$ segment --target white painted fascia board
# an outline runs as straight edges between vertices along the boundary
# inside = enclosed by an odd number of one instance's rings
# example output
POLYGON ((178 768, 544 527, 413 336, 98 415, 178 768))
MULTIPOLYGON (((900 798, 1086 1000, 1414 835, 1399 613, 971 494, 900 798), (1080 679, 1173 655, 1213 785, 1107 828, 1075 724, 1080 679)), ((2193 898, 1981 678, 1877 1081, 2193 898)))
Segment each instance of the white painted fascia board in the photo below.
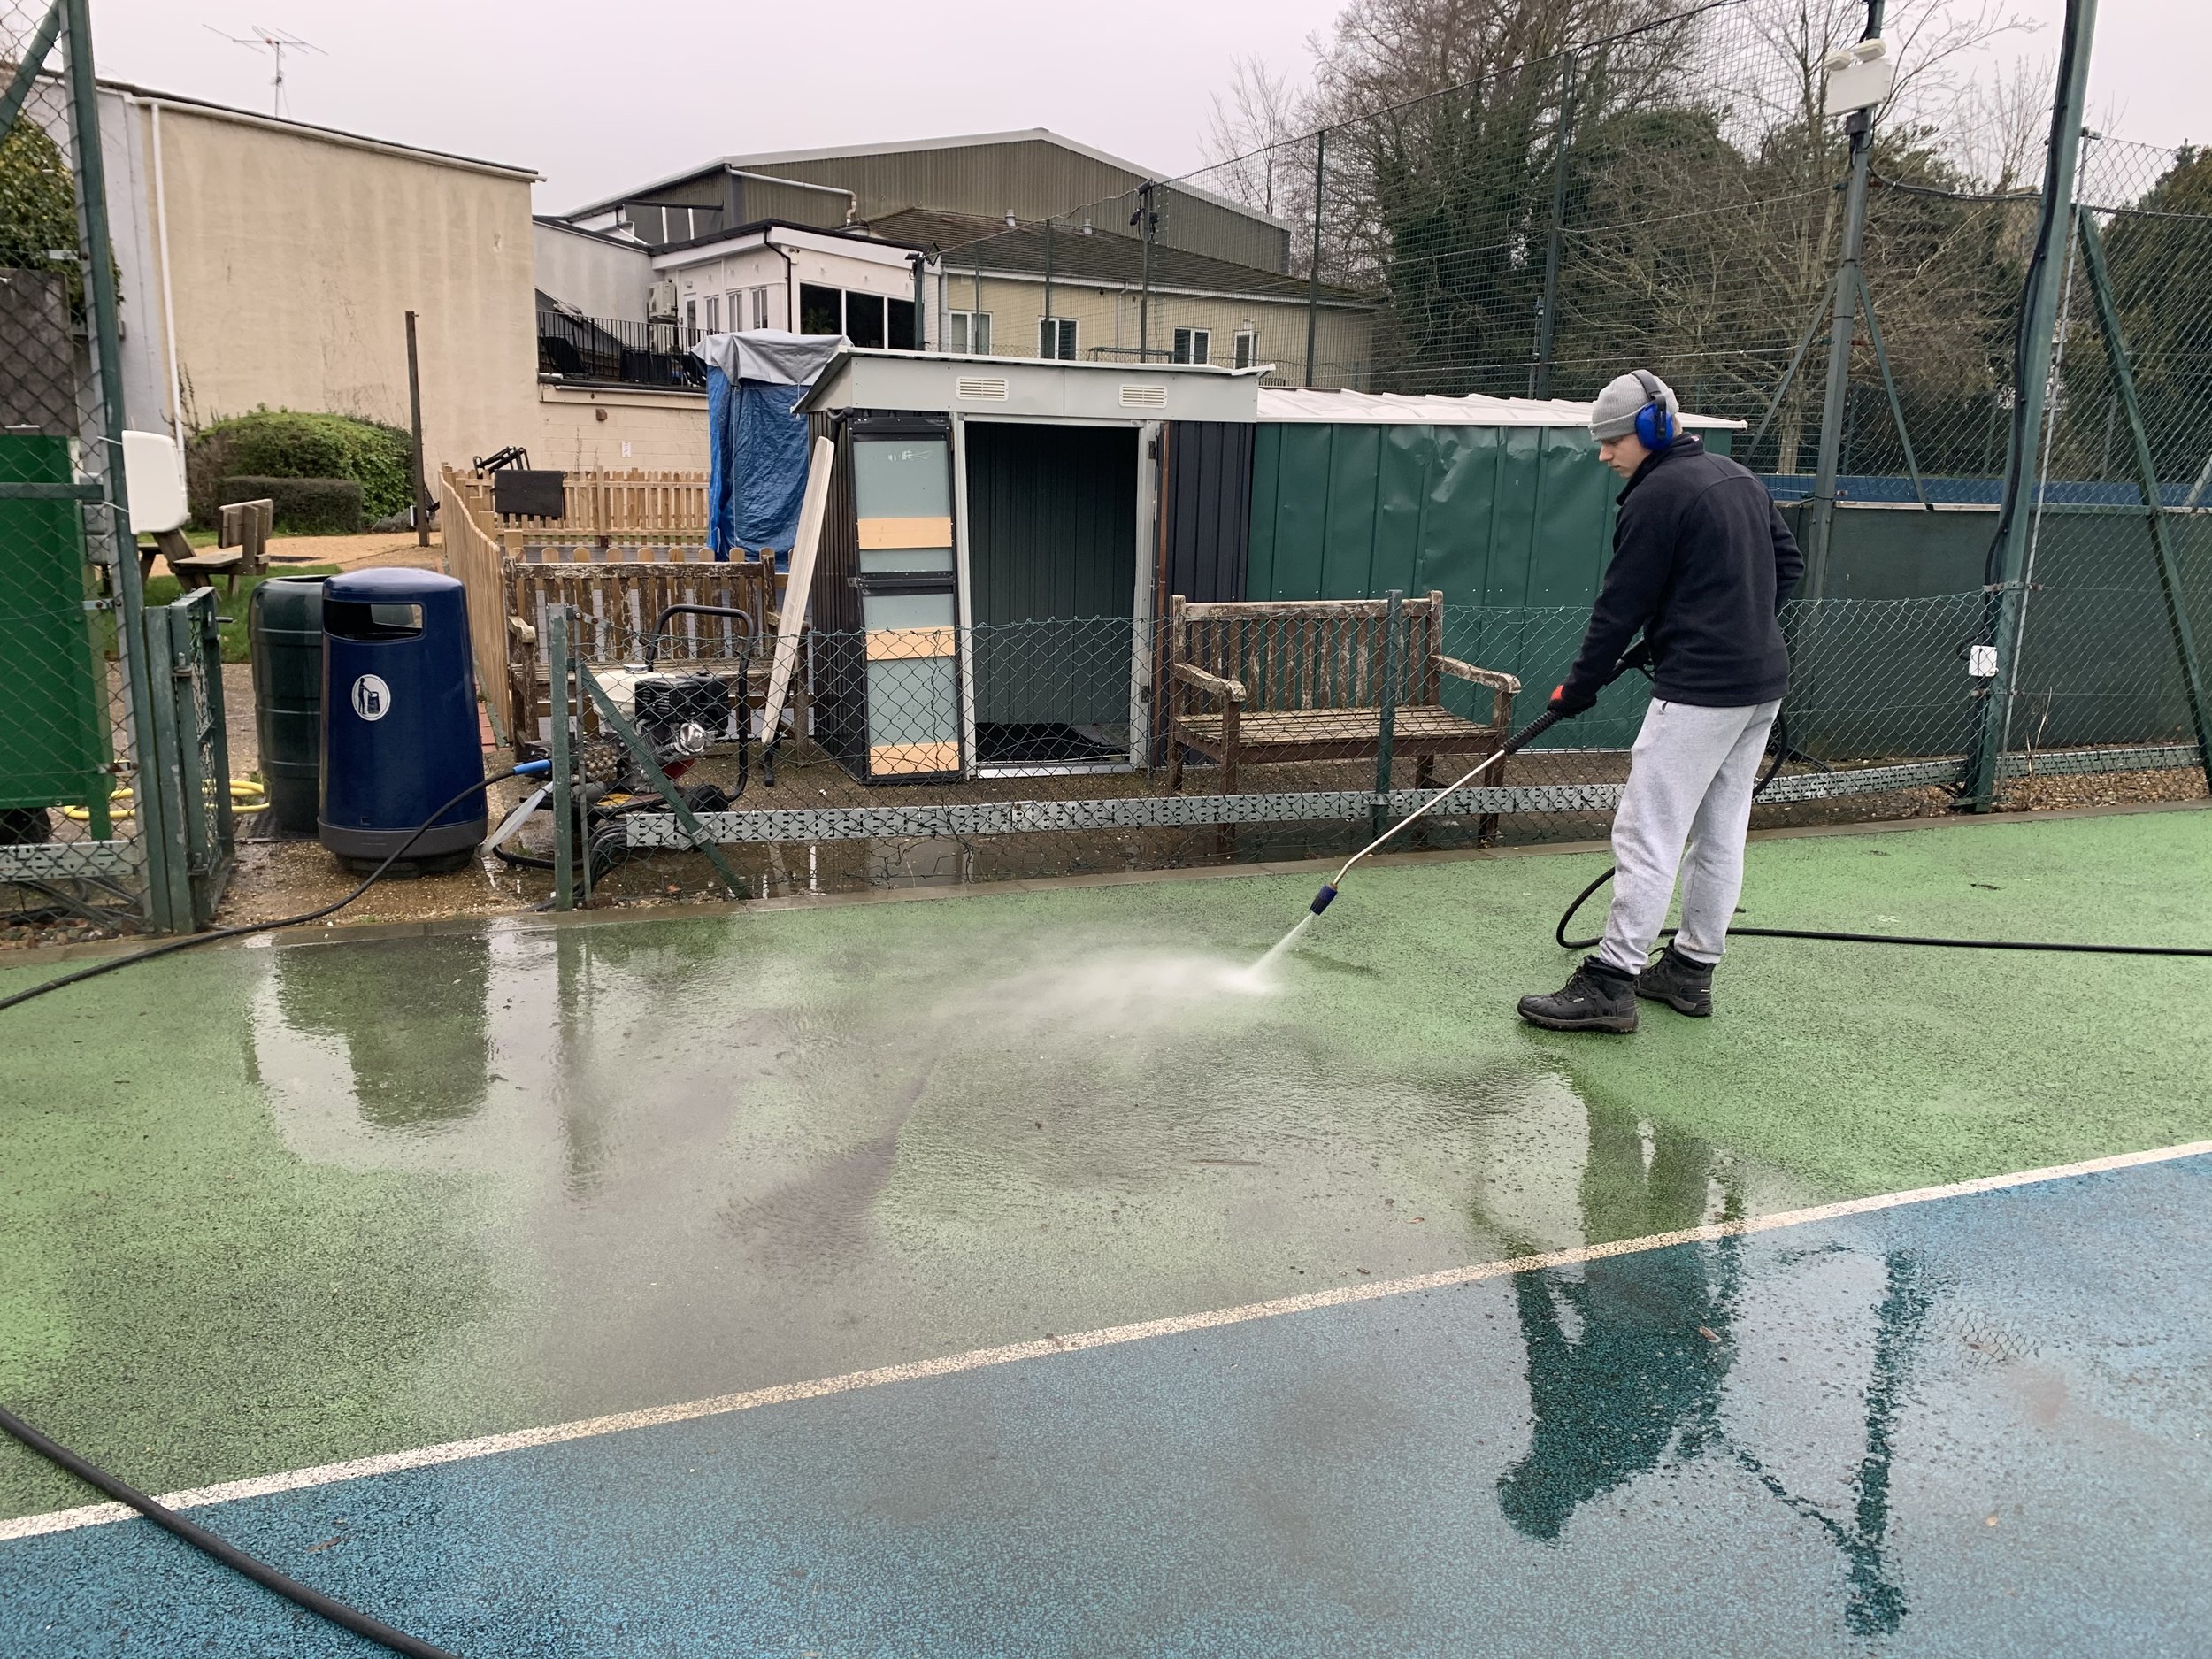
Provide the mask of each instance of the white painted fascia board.
POLYGON ((652 256, 652 266, 657 271, 674 271, 702 264, 717 261, 732 255, 753 251, 769 244, 767 233, 756 231, 652 256))
POLYGON ((854 257, 864 263, 910 268, 914 257, 924 251, 897 244, 795 227, 778 226, 764 234, 770 245, 780 248, 854 257))

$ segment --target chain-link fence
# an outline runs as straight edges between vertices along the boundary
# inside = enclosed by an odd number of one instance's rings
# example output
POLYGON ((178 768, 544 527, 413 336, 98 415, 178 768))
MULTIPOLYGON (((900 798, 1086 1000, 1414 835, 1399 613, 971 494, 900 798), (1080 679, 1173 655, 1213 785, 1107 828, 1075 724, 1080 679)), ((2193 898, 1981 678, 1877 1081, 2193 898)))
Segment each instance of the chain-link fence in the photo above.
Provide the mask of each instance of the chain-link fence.
MULTIPOLYGON (((645 672, 646 640, 577 627, 579 684, 568 693, 583 780, 569 857, 579 875, 616 894, 653 887, 668 873, 655 856, 711 841, 729 880, 750 892, 1133 870, 1347 854, 1473 770, 1537 714, 1573 658, 1587 618, 1582 609, 1440 607, 1387 598, 1346 603, 1187 606, 1156 622, 1125 618, 810 635, 772 751, 763 753, 759 675, 737 714, 748 660, 694 633, 657 639, 645 672)), ((1969 672, 1984 599, 1972 594, 1897 601, 1807 601, 1785 610, 1797 670, 1759 820, 1775 826, 1938 814, 1955 809, 1987 683, 1969 672)), ((2036 613, 2037 664, 2024 678, 2038 715, 2003 760, 2003 785, 2134 771, 2186 777, 2194 755, 2180 682, 2151 657, 2096 644, 2130 639, 2155 595, 2142 587, 2052 594, 2036 613)), ((1590 712, 1489 767, 1420 823, 1410 844, 1432 849, 1590 840, 1606 833, 1648 689, 1630 672, 1590 712)))
POLYGON ((143 614, 144 573, 125 514, 117 269, 108 234, 100 128, 85 0, 0 0, 0 926, 13 933, 54 926, 188 929, 210 913, 229 856, 230 826, 211 594, 174 613, 143 614))

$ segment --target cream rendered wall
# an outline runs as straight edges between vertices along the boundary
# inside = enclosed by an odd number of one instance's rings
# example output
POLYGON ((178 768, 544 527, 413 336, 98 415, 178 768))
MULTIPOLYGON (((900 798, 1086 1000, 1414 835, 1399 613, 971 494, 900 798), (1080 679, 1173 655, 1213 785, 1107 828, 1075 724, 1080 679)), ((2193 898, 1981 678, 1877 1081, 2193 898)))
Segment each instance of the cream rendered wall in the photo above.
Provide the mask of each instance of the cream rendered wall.
MULTIPOLYGON (((538 419, 530 174, 350 144, 306 128, 231 119, 181 104, 164 104, 160 119, 171 293, 188 426, 266 406, 359 415, 404 427, 410 423, 404 311, 418 311, 426 455, 429 471, 525 438, 538 419)), ((139 178, 150 189, 150 153, 139 178)), ((151 218, 151 202, 133 204, 151 218)))
POLYGON ((534 465, 572 471, 590 468, 707 471, 709 459, 705 394, 626 388, 540 385, 530 422, 515 440, 527 446, 534 465))
MULTIPOLYGON (((1233 364, 1233 335, 1248 326, 1257 334, 1256 362, 1280 365, 1273 383, 1300 384, 1303 376, 1308 311, 1302 303, 1245 297, 1219 298, 1154 292, 1149 307, 1148 342, 1156 354, 1171 350, 1177 326, 1210 329, 1210 363, 1224 365, 1233 364)), ((1078 358, 1116 357, 1134 363, 1140 332, 1141 296, 1137 289, 1055 280, 1051 292, 1052 315, 1076 320, 1078 358)), ((987 271, 982 278, 982 309, 991 314, 993 355, 1020 357, 1037 357, 1045 296, 1041 278, 997 276, 987 271)), ((1317 384, 1330 386, 1362 381, 1371 361, 1371 314, 1364 311, 1322 307, 1317 334, 1317 384)), ((977 282, 972 271, 964 275, 955 265, 946 273, 942 303, 949 311, 977 310, 977 282)))

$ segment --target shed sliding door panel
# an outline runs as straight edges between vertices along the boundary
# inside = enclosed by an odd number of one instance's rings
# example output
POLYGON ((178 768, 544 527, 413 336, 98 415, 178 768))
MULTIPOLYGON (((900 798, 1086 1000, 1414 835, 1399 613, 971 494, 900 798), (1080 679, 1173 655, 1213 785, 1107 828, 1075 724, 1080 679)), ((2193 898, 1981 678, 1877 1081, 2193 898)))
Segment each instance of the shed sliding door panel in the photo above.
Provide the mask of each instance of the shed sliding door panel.
POLYGON ((1055 726, 1114 733, 1125 743, 1129 718, 1137 549, 1135 492, 1138 435, 1133 429, 971 421, 966 427, 969 541, 978 726, 1027 729, 1055 726))

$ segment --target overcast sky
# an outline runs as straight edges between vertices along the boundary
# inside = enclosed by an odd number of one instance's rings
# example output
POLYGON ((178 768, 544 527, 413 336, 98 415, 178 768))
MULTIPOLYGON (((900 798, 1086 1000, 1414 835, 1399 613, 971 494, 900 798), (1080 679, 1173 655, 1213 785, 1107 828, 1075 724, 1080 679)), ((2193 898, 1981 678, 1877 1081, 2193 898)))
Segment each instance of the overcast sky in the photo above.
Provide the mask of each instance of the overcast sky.
MULTIPOLYGON (((270 108, 269 55, 222 39, 262 26, 292 32, 322 50, 286 53, 288 114, 370 135, 531 166, 541 173, 537 211, 557 211, 726 154, 1042 126, 1170 175, 1201 165, 1210 97, 1240 53, 1304 72, 1309 35, 1325 28, 1341 0, 1135 0, 1057 8, 979 0, 945 4, 849 0, 769 5, 759 0, 92 0, 99 69, 111 77, 260 111, 270 108)), ((2093 68, 2092 111, 2116 134, 2157 144, 2212 141, 2205 66, 2212 61, 2212 8, 2191 0, 2103 0, 2093 68)), ((2012 50, 2048 56, 2064 0, 2012 0, 2011 8, 2052 25, 2012 50)))

